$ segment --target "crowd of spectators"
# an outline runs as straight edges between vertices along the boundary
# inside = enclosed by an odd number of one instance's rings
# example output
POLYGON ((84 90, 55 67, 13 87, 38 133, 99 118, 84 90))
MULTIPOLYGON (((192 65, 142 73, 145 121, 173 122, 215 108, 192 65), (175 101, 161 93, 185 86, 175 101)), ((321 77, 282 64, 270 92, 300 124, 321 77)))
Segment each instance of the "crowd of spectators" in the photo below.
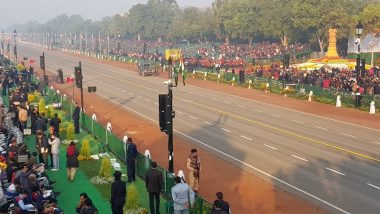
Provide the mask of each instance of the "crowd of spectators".
POLYGON ((258 68, 250 74, 254 76, 273 79, 286 82, 286 83, 311 85, 323 88, 324 89, 328 89, 347 92, 356 92, 360 89, 361 94, 365 94, 376 95, 380 94, 380 77, 378 69, 375 67, 367 70, 357 77, 355 70, 344 68, 337 68, 327 69, 324 67, 317 69, 306 71, 301 70, 295 67, 283 71, 282 66, 274 64, 269 69, 258 68))
MULTIPOLYGON (((9 109, 5 105, 4 100, 0 97, 0 190, 0 213, 47 213, 51 214, 56 213, 60 213, 60 209, 56 205, 59 192, 55 192, 52 184, 56 181, 51 181, 46 173, 48 166, 47 160, 38 159, 38 152, 30 152, 24 140, 24 130, 30 120, 31 113, 33 109, 27 102, 27 96, 29 92, 38 88, 38 86, 31 83, 31 77, 32 71, 20 72, 13 68, 6 70, 0 68, 0 74, 3 90, 3 95, 9 95, 9 109)), ((36 147, 39 141, 36 138, 36 147)))

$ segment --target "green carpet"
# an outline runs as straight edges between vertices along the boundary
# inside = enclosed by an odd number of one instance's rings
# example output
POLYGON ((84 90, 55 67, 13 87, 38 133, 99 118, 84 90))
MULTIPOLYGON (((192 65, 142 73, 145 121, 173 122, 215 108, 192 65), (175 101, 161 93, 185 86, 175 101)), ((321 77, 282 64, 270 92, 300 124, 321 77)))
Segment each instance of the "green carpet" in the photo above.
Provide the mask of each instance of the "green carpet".
MULTIPOLYGON (((66 170, 66 153, 67 145, 61 144, 60 155, 60 170, 56 172, 48 170, 47 173, 50 179, 57 182, 53 185, 55 192, 61 192, 58 198, 58 206, 62 208, 67 213, 75 213, 75 209, 78 202, 80 193, 85 192, 87 193, 101 214, 106 214, 111 213, 110 203, 109 202, 111 193, 110 190, 111 185, 95 185, 90 182, 91 178, 98 175, 101 163, 101 160, 97 160, 79 161, 80 166, 75 176, 74 182, 67 181, 66 170)), ((138 177, 135 183, 138 191, 139 202, 141 206, 147 208, 149 211, 149 195, 145 187, 145 182, 138 177)), ((82 132, 74 137, 80 141, 77 147, 79 151, 81 147, 81 139, 88 137, 90 140, 91 154, 98 154, 100 142, 94 138, 91 134, 82 130, 82 132)), ((25 144, 27 145, 30 152, 36 151, 35 146, 35 135, 25 137, 25 144)), ((160 213, 166 213, 166 206, 167 200, 161 197, 160 209, 160 213)), ((122 180, 127 181, 126 172, 126 165, 117 160, 121 165, 121 170, 123 174, 122 180)), ((4 104, 8 106, 8 98, 3 96, 4 104)), ((111 158, 117 158, 109 151, 107 151, 111 158)), ((61 140, 66 138, 65 133, 61 134, 61 140)), ((63 117, 67 119, 71 117, 63 117)), ((50 162, 50 156, 49 158, 49 164, 50 162)))

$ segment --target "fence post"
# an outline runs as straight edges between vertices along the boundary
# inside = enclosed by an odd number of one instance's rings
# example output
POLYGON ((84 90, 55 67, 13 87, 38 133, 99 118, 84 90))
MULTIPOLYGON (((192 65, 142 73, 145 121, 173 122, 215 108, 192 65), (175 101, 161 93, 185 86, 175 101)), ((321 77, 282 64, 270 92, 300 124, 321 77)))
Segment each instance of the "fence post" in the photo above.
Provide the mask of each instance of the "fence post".
POLYGON ((94 132, 94 121, 97 121, 96 115, 94 114, 93 113, 91 123, 91 128, 93 134, 94 132))
POLYGON ((375 106, 375 102, 373 100, 370 104, 370 112, 368 113, 373 114, 377 113, 376 112, 375 106))

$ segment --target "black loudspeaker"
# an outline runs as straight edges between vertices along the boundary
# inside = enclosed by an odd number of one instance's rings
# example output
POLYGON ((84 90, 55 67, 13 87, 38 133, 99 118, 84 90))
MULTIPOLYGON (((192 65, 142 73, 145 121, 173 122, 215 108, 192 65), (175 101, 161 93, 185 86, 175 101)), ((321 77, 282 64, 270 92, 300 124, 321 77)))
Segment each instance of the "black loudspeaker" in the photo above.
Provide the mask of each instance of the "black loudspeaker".
POLYGON ((159 94, 159 122, 160 130, 163 132, 167 130, 166 125, 166 109, 168 101, 168 95, 166 94, 159 94))
POLYGON ((245 81, 245 71, 244 70, 240 70, 239 73, 239 81, 242 85, 245 81))
POLYGON ((57 70, 58 74, 57 82, 61 84, 65 83, 64 82, 63 76, 63 72, 62 69, 59 69, 57 70))
POLYGON ((88 92, 91 93, 93 92, 94 94, 96 91, 96 86, 89 86, 88 88, 88 92))

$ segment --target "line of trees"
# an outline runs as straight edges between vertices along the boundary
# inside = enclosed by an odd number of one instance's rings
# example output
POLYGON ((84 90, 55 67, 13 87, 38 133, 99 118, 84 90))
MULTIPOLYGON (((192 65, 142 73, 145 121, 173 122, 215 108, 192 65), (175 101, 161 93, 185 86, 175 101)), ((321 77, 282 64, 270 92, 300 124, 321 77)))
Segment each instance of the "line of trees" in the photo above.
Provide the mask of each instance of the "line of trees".
POLYGON ((360 20, 368 33, 380 28, 380 5, 379 0, 215 0, 209 8, 202 9, 193 7, 180 8, 175 0, 149 0, 146 4, 136 4, 127 12, 122 15, 118 14, 111 17, 106 17, 99 21, 84 20, 80 15, 69 16, 64 13, 43 24, 33 22, 11 27, 26 32, 37 32, 72 33, 87 32, 88 34, 119 35, 124 38, 138 38, 152 40, 160 38, 163 40, 176 41, 185 39, 191 42, 218 41, 229 43, 235 41, 252 44, 256 38, 273 39, 280 41, 285 46, 292 42, 307 42, 316 45, 322 52, 326 45, 328 28, 338 28, 338 37, 345 38, 352 34, 355 26, 360 20))

